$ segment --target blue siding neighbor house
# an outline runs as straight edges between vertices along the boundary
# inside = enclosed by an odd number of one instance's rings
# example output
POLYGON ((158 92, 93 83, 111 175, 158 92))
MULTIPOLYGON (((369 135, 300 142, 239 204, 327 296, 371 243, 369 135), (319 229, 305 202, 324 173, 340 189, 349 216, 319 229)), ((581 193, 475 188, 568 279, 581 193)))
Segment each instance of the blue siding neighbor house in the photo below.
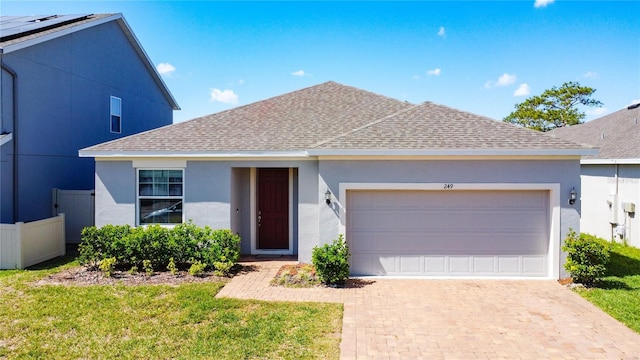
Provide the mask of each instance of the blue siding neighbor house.
POLYGON ((179 107, 121 14, 45 16, 2 16, 0 30, 1 95, 0 112, 0 222, 7 223, 33 221, 51 216, 51 190, 55 188, 75 190, 93 189, 95 168, 92 159, 78 157, 78 149, 167 125, 172 123, 173 111, 179 107))

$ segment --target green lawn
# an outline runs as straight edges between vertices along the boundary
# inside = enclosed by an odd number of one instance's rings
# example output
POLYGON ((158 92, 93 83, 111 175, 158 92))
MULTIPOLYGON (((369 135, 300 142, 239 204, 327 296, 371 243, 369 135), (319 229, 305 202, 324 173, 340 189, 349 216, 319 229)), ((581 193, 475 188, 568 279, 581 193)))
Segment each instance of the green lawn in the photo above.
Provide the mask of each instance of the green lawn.
POLYGON ((266 359, 338 359, 342 315, 342 304, 268 302, 213 298, 223 285, 219 283, 187 284, 173 287, 148 285, 134 286, 33 286, 33 281, 77 263, 58 260, 57 264, 49 265, 36 270, 24 270, 0 271, 0 358, 23 359, 37 358, 56 359, 85 358, 157 358, 266 359))
POLYGON ((640 249, 619 244, 613 244, 611 251, 611 256, 607 268, 606 276, 591 289, 577 289, 579 294, 636 332, 640 333, 640 249))

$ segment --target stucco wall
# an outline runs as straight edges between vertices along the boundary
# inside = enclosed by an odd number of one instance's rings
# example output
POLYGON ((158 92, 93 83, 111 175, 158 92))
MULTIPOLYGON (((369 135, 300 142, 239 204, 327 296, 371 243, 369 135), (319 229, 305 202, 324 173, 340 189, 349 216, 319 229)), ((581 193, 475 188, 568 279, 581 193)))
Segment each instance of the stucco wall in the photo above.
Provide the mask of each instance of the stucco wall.
MULTIPOLYGON (((542 161, 521 161, 517 160, 495 161, 321 161, 319 167, 319 178, 318 198, 322 200, 328 187, 337 201, 341 202, 339 191, 339 182, 370 183, 464 183, 560 183, 560 239, 564 239, 566 232, 571 228, 579 232, 580 226, 580 199, 573 205, 568 204, 569 193, 573 187, 580 194, 579 160, 542 161)), ((321 207, 320 216, 320 231, 319 244, 329 243, 337 237, 340 227, 339 205, 321 207)), ((560 265, 561 276, 567 275, 560 265)), ((564 264, 564 254, 559 261, 564 264)))
MULTIPOLYGON (((191 219, 200 226, 207 225, 217 228, 230 228, 241 234, 243 253, 251 249, 251 217, 250 188, 252 167, 280 167, 297 169, 295 179, 297 199, 297 207, 294 211, 294 239, 299 261, 310 262, 313 247, 330 242, 338 236, 340 229, 340 201, 339 184, 345 182, 380 183, 560 183, 560 239, 571 228, 580 231, 579 217, 580 199, 572 206, 567 201, 572 188, 581 193, 578 159, 556 161, 319 161, 187 161, 185 172, 185 202, 184 207, 185 219, 191 219), (325 204, 324 195, 328 188, 336 201, 330 207, 325 204)), ((96 224, 101 225, 109 223, 135 225, 135 171, 130 161, 98 161, 96 165, 96 224)))
MULTIPOLYGON (((251 168, 264 167, 293 168, 294 204, 298 204, 293 210, 293 253, 304 252, 302 259, 310 262, 311 250, 318 242, 318 215, 320 205, 316 197, 318 190, 317 161, 187 161, 184 176, 184 220, 191 220, 198 226, 209 226, 215 229, 220 228, 231 229, 242 237, 242 251, 248 254, 251 250, 251 217, 253 216, 251 206, 251 168)), ((131 161, 96 161, 96 226, 102 226, 108 224, 125 224, 136 225, 136 171, 131 161)), ((162 168, 162 160, 155 162, 154 168, 162 168)), ((170 164, 166 168, 174 168, 170 164)))
POLYGON ((172 108, 117 24, 110 22, 3 55, 3 62, 18 74, 17 134, 18 152, 18 197, 19 205, 17 220, 29 221, 51 216, 50 192, 52 188, 71 189, 92 189, 94 185, 94 160, 78 158, 78 149, 172 123, 172 108), (110 95, 122 98, 122 134, 115 134, 110 132, 110 95))
POLYGON ((618 172, 616 181, 616 165, 582 165, 582 174, 581 178, 583 191, 582 198, 583 209, 582 213, 581 226, 582 231, 606 239, 612 239, 612 229, 620 224, 624 229, 624 238, 616 235, 615 240, 621 242, 625 238, 630 245, 640 247, 640 218, 635 214, 626 214, 621 207, 623 202, 633 202, 636 206, 636 214, 640 209, 640 165, 618 165, 618 172), (606 201, 612 201, 611 195, 618 193, 618 213, 617 224, 612 226, 612 209, 606 201))
POLYGON ((136 179, 136 174, 131 161, 98 161, 95 165, 96 170, 95 179, 95 226, 100 227, 108 224, 119 225, 123 225, 128 224, 135 227, 135 223, 136 179))

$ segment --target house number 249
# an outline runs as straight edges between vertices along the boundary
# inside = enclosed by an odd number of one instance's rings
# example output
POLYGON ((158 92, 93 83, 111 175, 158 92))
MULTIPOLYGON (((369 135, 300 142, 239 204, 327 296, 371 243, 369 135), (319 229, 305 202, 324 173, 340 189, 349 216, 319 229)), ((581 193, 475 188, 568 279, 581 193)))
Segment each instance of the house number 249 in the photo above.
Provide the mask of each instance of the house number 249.
POLYGON ((454 185, 449 183, 445 184, 444 185, 444 189, 453 189, 454 185))

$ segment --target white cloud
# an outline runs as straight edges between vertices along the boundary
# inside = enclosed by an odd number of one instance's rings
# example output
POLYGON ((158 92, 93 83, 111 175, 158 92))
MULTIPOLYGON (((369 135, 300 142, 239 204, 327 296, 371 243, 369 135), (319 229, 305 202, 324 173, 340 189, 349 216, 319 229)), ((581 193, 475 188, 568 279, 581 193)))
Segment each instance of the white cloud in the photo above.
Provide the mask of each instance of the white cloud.
POLYGON ((156 68, 159 74, 164 75, 170 76, 176 69, 174 66, 169 63, 159 63, 156 68))
POLYGON ((240 85, 244 84, 245 80, 244 82, 244 79, 240 79, 239 81, 238 79, 238 84, 240 85))
POLYGON ((426 74, 432 76, 439 76, 441 73, 441 69, 439 68, 435 68, 435 69, 426 71, 426 74))
POLYGON ((534 5, 535 8, 545 7, 550 4, 554 2, 556 0, 535 0, 534 5))
POLYGON ((304 71, 302 70, 297 70, 299 71, 292 72, 291 75, 302 77, 306 75, 304 71))
POLYGON ((440 27, 438 32, 437 35, 443 37, 447 34, 445 34, 445 29, 444 27, 440 27))
POLYGON ((528 84, 524 83, 523 83, 514 91, 513 95, 516 96, 526 96, 530 94, 530 88, 528 84))
POLYGON ((598 73, 596 72, 590 71, 583 74, 583 77, 588 78, 597 79, 598 77, 598 73))
POLYGON ((212 88, 210 94, 210 101, 214 102, 218 102, 230 104, 234 104, 238 102, 238 95, 231 90, 223 90, 212 88))
POLYGON ((518 77, 514 74, 510 74, 504 73, 495 81, 487 81, 484 86, 487 89, 495 87, 503 87, 508 86, 514 84, 517 78, 518 77))
POLYGON ((595 107, 597 108, 592 108, 584 112, 589 116, 599 117, 609 113, 609 110, 605 107, 595 107))
POLYGON ((510 85, 516 82, 516 75, 513 75, 505 73, 499 77, 497 82, 495 86, 500 87, 502 87, 510 85))

